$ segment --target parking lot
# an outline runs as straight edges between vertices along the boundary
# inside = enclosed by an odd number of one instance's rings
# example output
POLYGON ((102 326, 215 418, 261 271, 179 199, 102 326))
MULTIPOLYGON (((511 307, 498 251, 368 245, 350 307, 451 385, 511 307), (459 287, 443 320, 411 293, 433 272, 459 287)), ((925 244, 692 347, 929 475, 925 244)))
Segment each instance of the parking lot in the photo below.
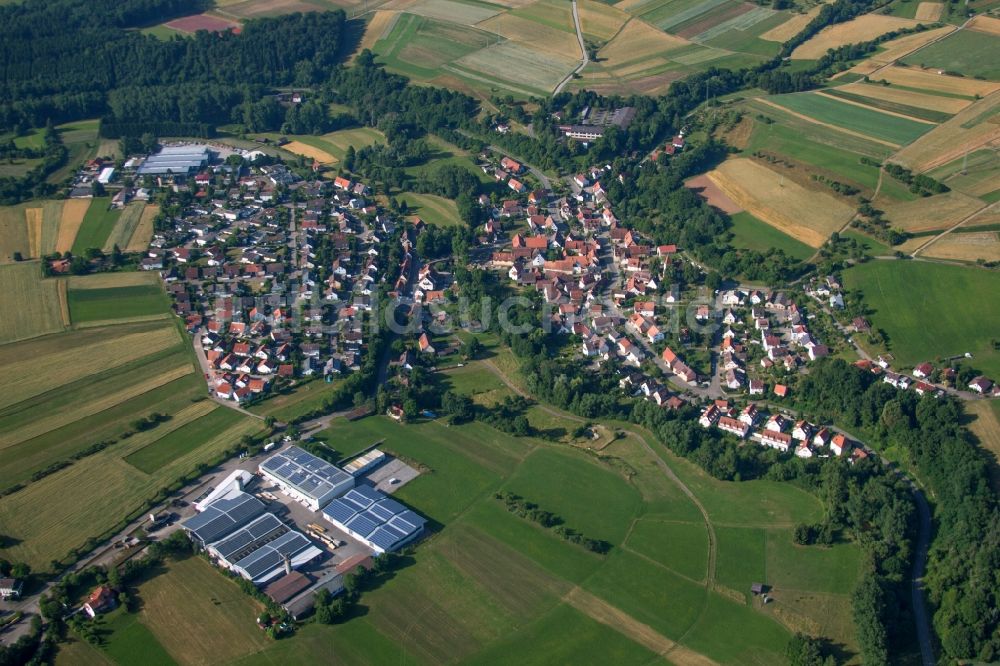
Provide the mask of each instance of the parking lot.
POLYGON ((369 473, 364 478, 378 490, 390 495, 420 474, 416 469, 399 459, 391 458, 390 460, 369 473))

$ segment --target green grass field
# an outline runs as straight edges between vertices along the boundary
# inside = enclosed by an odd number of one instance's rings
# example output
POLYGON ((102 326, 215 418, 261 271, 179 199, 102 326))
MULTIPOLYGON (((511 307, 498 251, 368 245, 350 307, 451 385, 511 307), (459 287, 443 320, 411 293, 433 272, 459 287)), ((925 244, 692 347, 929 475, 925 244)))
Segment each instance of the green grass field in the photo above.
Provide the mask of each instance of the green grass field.
POLYGON ((813 93, 795 93, 771 97, 770 100, 790 110, 829 124, 899 145, 903 145, 914 140, 934 127, 933 125, 886 114, 872 109, 862 108, 813 93))
POLYGON ((815 250, 809 246, 783 233, 772 226, 761 221, 748 212, 741 212, 731 216, 733 224, 730 230, 733 235, 731 243, 734 247, 748 249, 763 252, 773 248, 782 250, 785 254, 794 259, 804 261, 813 255, 815 250))
POLYGON ((321 377, 304 383, 300 382, 295 388, 287 392, 273 395, 261 403, 253 405, 249 408, 252 413, 262 416, 272 416, 276 419, 283 422, 289 422, 322 407, 326 399, 336 392, 339 386, 339 382, 326 383, 321 377))
POLYGON ((88 209, 72 247, 72 254, 77 255, 83 255, 87 249, 93 248, 102 249, 115 227, 121 211, 117 209, 110 209, 110 197, 93 198, 92 204, 88 209))
POLYGON ((971 352, 975 357, 968 363, 994 377, 1000 377, 1000 354, 992 348, 991 342, 1000 328, 1000 309, 985 305, 992 302, 1000 287, 1000 275, 979 269, 916 261, 876 261, 856 266, 844 272, 845 287, 863 291, 865 303, 874 311, 870 317, 873 326, 886 332, 891 350, 901 367, 939 358, 971 352))
POLYGON ((135 663, 136 655, 142 654, 142 663, 151 666, 172 666, 176 663, 136 614, 129 613, 120 608, 98 620, 99 625, 110 632, 110 641, 101 649, 113 662, 122 666, 135 663))
POLYGON ((124 460, 144 473, 152 474, 170 461, 187 454, 196 449, 203 443, 223 433, 245 418, 239 411, 218 407, 212 411, 198 419, 187 424, 154 441, 124 458, 124 460))
POLYGON ((870 256, 881 256, 891 254, 891 248, 888 246, 868 236, 853 230, 849 230, 839 234, 843 238, 847 238, 852 239, 860 243, 870 256))
POLYGON ((68 289, 68 300, 72 322, 76 324, 87 322, 165 315, 170 312, 170 302, 163 289, 159 284, 151 284, 93 289, 68 289))
POLYGON ((961 30, 903 59, 902 63, 937 68, 951 72, 956 72, 971 77, 981 77, 994 80, 1000 79, 1000 61, 997 57, 996 36, 972 30, 961 30))

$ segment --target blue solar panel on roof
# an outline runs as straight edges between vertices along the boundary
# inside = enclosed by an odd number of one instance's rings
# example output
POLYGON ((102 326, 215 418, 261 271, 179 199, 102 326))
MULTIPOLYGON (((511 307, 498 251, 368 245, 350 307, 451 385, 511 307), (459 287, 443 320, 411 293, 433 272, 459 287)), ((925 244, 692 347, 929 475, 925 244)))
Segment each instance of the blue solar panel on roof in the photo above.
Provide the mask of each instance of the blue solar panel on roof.
POLYGON ((380 522, 388 521, 395 513, 385 506, 384 507, 385 502, 380 502, 373 505, 368 509, 368 513, 377 517, 380 522))
POLYGON ((390 498, 384 498, 378 504, 383 507, 392 514, 398 514, 406 510, 406 507, 397 501, 390 498))
POLYGON ((351 530, 363 536, 369 535, 380 523, 365 513, 357 515, 348 522, 347 525, 351 530))

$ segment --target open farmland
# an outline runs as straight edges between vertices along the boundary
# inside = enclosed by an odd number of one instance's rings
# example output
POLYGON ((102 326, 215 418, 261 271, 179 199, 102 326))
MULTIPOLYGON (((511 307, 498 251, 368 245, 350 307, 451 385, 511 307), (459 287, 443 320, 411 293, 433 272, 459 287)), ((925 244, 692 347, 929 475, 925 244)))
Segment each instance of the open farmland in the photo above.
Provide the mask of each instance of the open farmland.
POLYGON ((945 229, 956 224, 985 207, 981 200, 954 191, 942 194, 906 201, 895 201, 881 196, 875 199, 875 205, 885 211, 885 216, 892 224, 912 233, 940 229, 945 229))
POLYGON ((122 365, 146 355, 172 347, 180 342, 180 335, 173 323, 152 322, 141 324, 133 324, 126 327, 96 328, 33 339, 17 345, 0 346, 0 380, 6 389, 0 397, 0 408, 28 399, 57 387, 103 370, 122 365))
POLYGON ((923 21, 936 21, 941 18, 945 5, 940 2, 920 2, 916 10, 914 18, 923 21))
POLYGON ((24 257, 30 256, 30 249, 28 233, 27 217, 25 211, 28 207, 22 204, 15 206, 0 206, 0 262, 9 262, 14 260, 14 254, 19 253, 24 257))
MULTIPOLYGON (((937 113, 943 116, 942 120, 963 110, 971 104, 972 100, 918 92, 901 89, 897 87, 860 83, 853 83, 828 90, 826 94, 835 94, 846 93, 868 99, 870 103, 877 106, 879 102, 886 102, 895 105, 899 105, 899 112, 914 116, 918 110, 923 109, 937 113)), ((893 110, 892 106, 878 107, 893 110)))
POLYGON ((708 177, 732 200, 759 219, 773 226, 782 232, 812 247, 820 247, 834 231, 839 231, 853 216, 854 211, 850 206, 823 192, 808 189, 761 164, 746 158, 729 159, 709 173, 708 177))
POLYGON ((271 16, 275 16, 297 12, 327 11, 335 6, 332 2, 328 4, 322 0, 244 0, 236 3, 218 3, 225 5, 218 8, 213 12, 236 20, 240 20, 271 16))
POLYGON ((891 350, 901 366, 911 366, 930 359, 972 352, 974 366, 992 376, 1000 376, 1000 353, 993 349, 990 341, 1000 329, 1000 308, 983 308, 983 303, 1000 288, 1000 274, 975 268, 916 261, 873 261, 853 267, 844 273, 845 285, 850 289, 859 289, 864 295, 864 301, 874 312, 870 318, 874 327, 883 329, 887 334, 891 350))
POLYGON ((339 161, 335 157, 324 150, 299 140, 294 140, 282 145, 283 149, 298 155, 305 157, 323 164, 333 164, 339 161))
POLYGON ((153 474, 164 465, 191 452, 218 434, 224 432, 247 417, 234 410, 215 405, 213 409, 197 419, 146 445, 124 458, 130 465, 147 474, 153 474))
POLYGON ((61 313, 62 309, 58 279, 42 279, 40 262, 35 261, 0 265, 0 283, 4 287, 0 296, 0 311, 4 312, 0 320, 0 345, 20 340, 63 330, 64 324, 61 313))
POLYGON ((182 664, 211 664, 229 661, 265 648, 270 642, 254 623, 261 609, 260 604, 249 597, 232 581, 221 574, 202 558, 190 557, 180 561, 170 561, 167 570, 140 585, 138 592, 142 607, 139 617, 173 659, 182 664), (206 660, 206 655, 212 655, 212 661, 206 660))
POLYGON ((87 249, 95 248, 99 249, 103 247, 115 226, 121 211, 110 207, 110 197, 102 197, 93 199, 91 204, 87 211, 73 244, 72 251, 74 255, 83 255, 87 249))
POLYGON ((375 51, 389 68, 422 80, 430 80, 439 75, 443 66, 498 40, 496 36, 478 29, 407 13, 401 13, 384 38, 376 43, 375 51))
POLYGON ((121 249, 126 247, 139 225, 146 205, 142 202, 131 202, 123 209, 102 248, 104 252, 111 252, 115 244, 121 249))
POLYGON ((961 261, 974 262, 980 260, 996 262, 1000 262, 1000 231, 975 231, 962 229, 951 232, 930 244, 921 250, 921 256, 961 261))
POLYGON ((568 59, 580 59, 580 49, 575 34, 547 23, 541 23, 516 14, 504 14, 492 18, 477 25, 477 27, 502 36, 509 40, 529 45, 568 59))
POLYGON ((178 32, 190 34, 201 30, 205 30, 211 32, 220 32, 239 27, 238 23, 210 14, 199 14, 175 19, 164 24, 168 28, 178 32))
POLYGON ((931 42, 941 38, 956 29, 953 25, 937 28, 895 38, 880 45, 878 50, 869 57, 850 70, 859 73, 868 74, 880 67, 890 64, 931 42))
POLYGON ((581 28, 585 36, 602 41, 608 41, 621 29, 630 18, 628 14, 607 4, 594 0, 578 0, 578 7, 581 23, 581 28))
POLYGON ((1000 115, 1000 90, 971 105, 895 154, 892 159, 916 172, 923 172, 956 160, 968 152, 972 152, 991 144, 1000 145, 1000 123, 995 122, 1000 115))
POLYGON ((805 27, 819 12, 823 5, 818 5, 807 12, 793 15, 779 25, 761 34, 760 38, 767 41, 771 41, 781 43, 787 41, 802 31, 805 27))
POLYGON ((904 89, 922 91, 928 94, 938 93, 971 101, 975 101, 977 96, 984 97, 1000 89, 1000 83, 941 74, 934 70, 894 65, 882 69, 872 78, 873 82, 887 81, 892 85, 904 89))
POLYGON ((479 77, 486 81, 496 81, 498 85, 516 91, 548 94, 578 63, 578 59, 558 54, 526 44, 513 42, 506 42, 471 53, 443 68, 464 76, 479 77))
POLYGON ((245 416, 237 425, 200 442, 194 450, 170 461, 152 474, 141 473, 122 459, 141 448, 217 408, 213 402, 205 400, 188 406, 175 413, 172 419, 152 430, 135 434, 130 438, 83 459, 68 467, 31 484, 15 494, 0 499, 0 529, 15 540, 15 545, 0 550, 0 556, 26 560, 37 569, 44 568, 54 558, 62 558, 72 549, 82 546, 88 539, 102 535, 128 516, 137 514, 143 502, 181 476, 194 470, 198 464, 212 460, 222 452, 232 447, 244 435, 261 429, 261 421, 245 416), (86 496, 87 502, 66 502, 65 497, 86 496), (45 512, 38 512, 31 509, 43 505, 47 507, 45 512))
POLYGON ((365 49, 374 50, 376 43, 386 35, 393 27, 399 16, 399 12, 379 9, 375 11, 370 17, 366 24, 364 34, 355 52, 356 55, 365 49))
POLYGON ((794 93, 769 97, 770 101, 801 115, 822 123, 857 133, 888 144, 902 145, 913 141, 934 127, 933 123, 924 122, 879 111, 860 105, 852 104, 818 93, 794 93))
POLYGON ((386 9, 398 9, 409 13, 443 21, 472 26, 502 12, 502 7, 491 5, 487 3, 470 3, 453 0, 400 0, 391 0, 381 8, 386 9))
POLYGON ((91 199, 71 199, 64 202, 54 250, 63 253, 71 250, 91 203, 91 199))
POLYGON ((989 79, 1000 79, 1000 64, 997 57, 997 35, 974 29, 965 29, 956 32, 942 40, 930 45, 903 59, 903 63, 914 66, 930 67, 949 72, 957 72, 968 77, 983 77, 989 79))
POLYGON ((836 24, 825 28, 809 40, 795 49, 791 57, 795 59, 817 59, 823 56, 828 49, 870 40, 889 32, 902 28, 913 27, 919 23, 915 20, 876 14, 866 14, 847 22, 836 24))
POLYGON ((811 257, 814 253, 814 249, 808 245, 759 220, 749 213, 741 212, 732 216, 733 227, 729 230, 734 234, 730 244, 737 248, 743 248, 763 252, 775 249, 781 250, 791 258, 803 261, 811 257))
POLYGON ((991 201, 990 195, 1000 189, 1000 150, 994 149, 984 149, 975 151, 931 171, 928 175, 944 182, 951 188, 968 195, 980 197, 987 201, 991 201))
POLYGON ((997 465, 991 467, 992 471, 994 491, 1000 489, 1000 478, 997 478, 996 471, 1000 465, 1000 401, 967 401, 963 403, 966 411, 971 417, 969 427, 973 435, 978 439, 980 446, 991 454, 997 460, 997 465))
POLYGON ((125 252, 140 252, 144 251, 149 247, 154 231, 154 222, 161 209, 158 204, 147 204, 144 208, 138 223, 135 227, 131 236, 122 248, 125 252))
POLYGON ((154 316, 168 316, 170 311, 170 303, 160 283, 130 285, 102 288, 74 289, 71 282, 68 294, 68 300, 72 322, 76 325, 92 322, 100 322, 123 319, 139 319, 154 316))

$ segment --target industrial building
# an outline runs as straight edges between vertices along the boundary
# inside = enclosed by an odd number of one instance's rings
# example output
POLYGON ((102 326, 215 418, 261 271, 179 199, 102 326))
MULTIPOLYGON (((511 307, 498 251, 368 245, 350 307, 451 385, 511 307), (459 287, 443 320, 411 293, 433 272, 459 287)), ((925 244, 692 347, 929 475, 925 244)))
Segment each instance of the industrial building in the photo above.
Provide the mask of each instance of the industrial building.
POLYGON ((185 145, 181 146, 165 146, 157 153, 146 158, 137 171, 138 176, 150 175, 155 176, 167 175, 184 176, 189 176, 205 167, 211 159, 211 154, 207 146, 201 145, 185 145))
POLYGON ((333 465, 311 454, 296 446, 292 446, 261 462, 259 470, 263 476, 279 486, 283 492, 291 496, 314 511, 318 511, 330 501, 346 492, 354 486, 354 477, 333 465))
POLYGON ((324 552, 304 536, 286 525, 272 513, 263 513, 253 521, 237 529, 221 540, 209 545, 207 551, 220 565, 233 571, 257 585, 265 584, 283 575, 321 558, 324 552))
POLYGON ((386 454, 378 449, 374 449, 343 465, 343 470, 354 477, 360 476, 383 463, 386 459, 386 454))
POLYGON ((362 542, 378 554, 396 550, 419 536, 423 532, 426 520, 396 501, 367 485, 362 485, 348 491, 343 497, 331 501, 323 511, 324 518, 336 527, 362 542))
POLYGON ((212 543, 221 539, 235 530, 249 523, 265 512, 265 505, 255 497, 233 488, 229 493, 208 504, 197 506, 200 512, 182 523, 182 527, 196 543, 203 548, 212 543))

